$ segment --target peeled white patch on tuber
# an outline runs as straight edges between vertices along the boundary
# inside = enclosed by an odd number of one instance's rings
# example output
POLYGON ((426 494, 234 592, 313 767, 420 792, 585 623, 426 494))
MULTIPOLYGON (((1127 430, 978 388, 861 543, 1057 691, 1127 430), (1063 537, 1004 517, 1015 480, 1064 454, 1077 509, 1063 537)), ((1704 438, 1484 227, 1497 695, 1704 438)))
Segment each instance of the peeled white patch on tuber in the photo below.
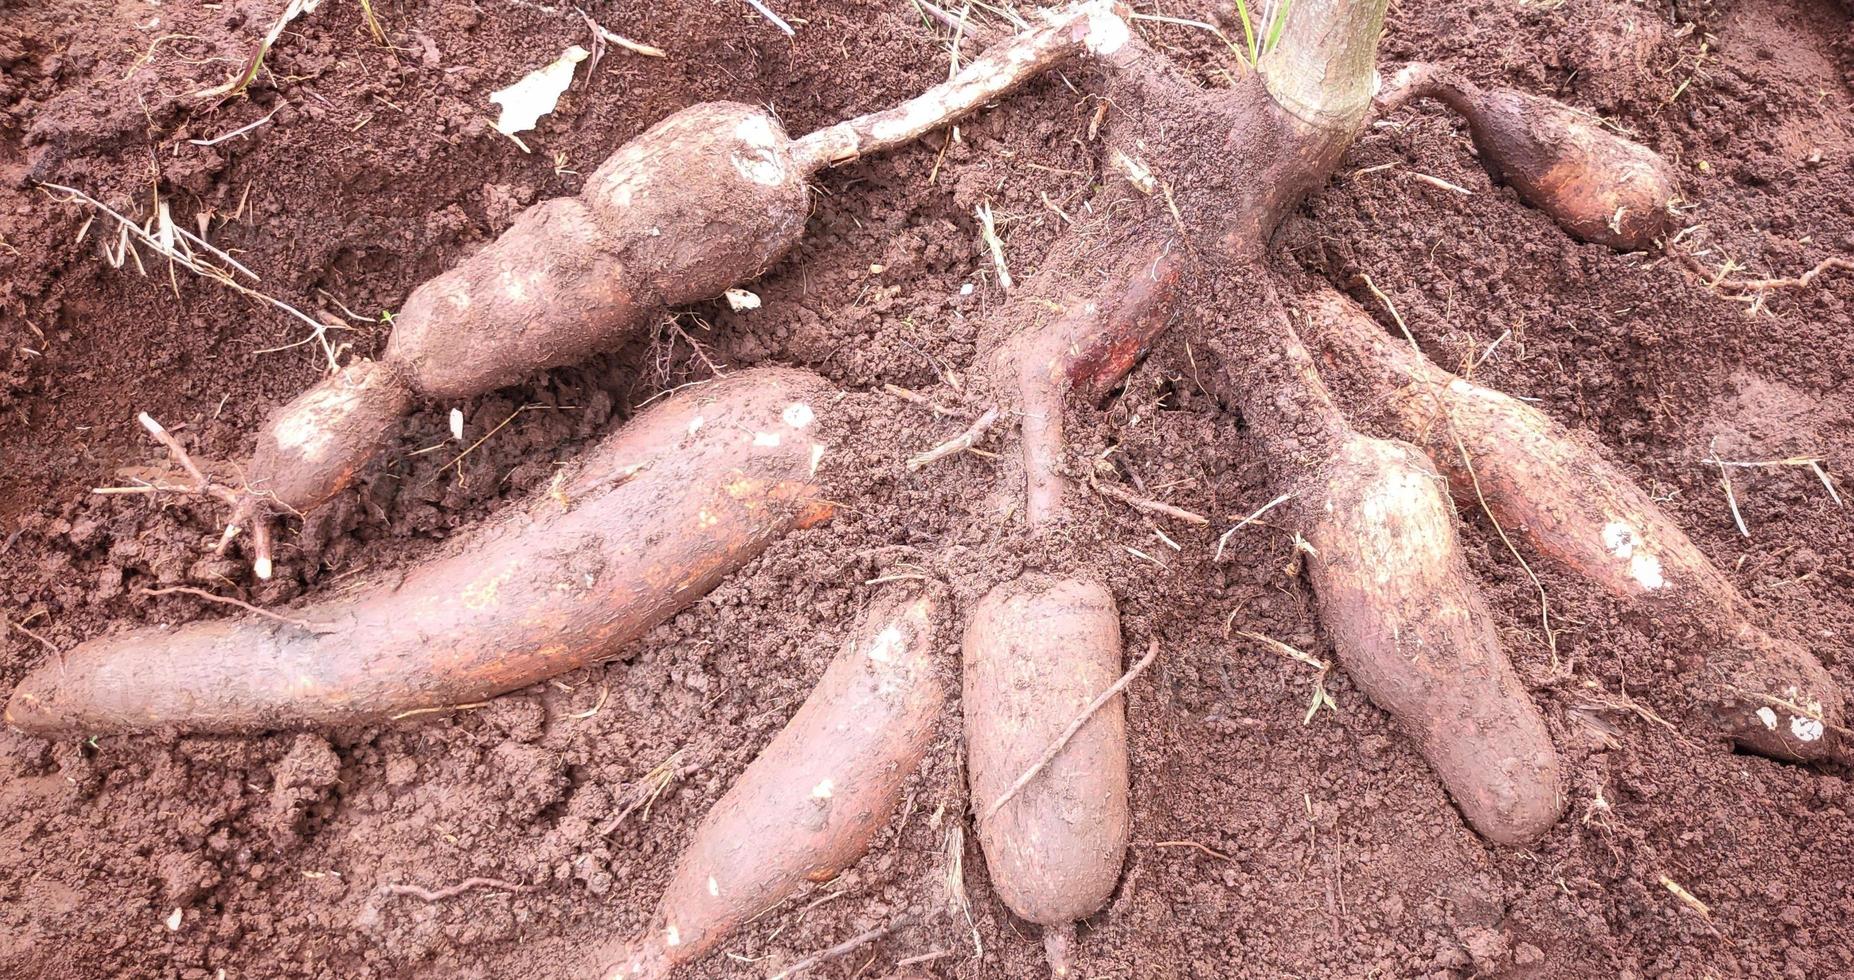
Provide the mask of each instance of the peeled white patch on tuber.
POLYGON ((589 52, 577 44, 565 50, 558 59, 544 67, 530 73, 512 85, 491 94, 490 101, 503 107, 494 128, 507 136, 533 129, 540 117, 554 111, 560 97, 571 84, 577 64, 589 57, 589 52))

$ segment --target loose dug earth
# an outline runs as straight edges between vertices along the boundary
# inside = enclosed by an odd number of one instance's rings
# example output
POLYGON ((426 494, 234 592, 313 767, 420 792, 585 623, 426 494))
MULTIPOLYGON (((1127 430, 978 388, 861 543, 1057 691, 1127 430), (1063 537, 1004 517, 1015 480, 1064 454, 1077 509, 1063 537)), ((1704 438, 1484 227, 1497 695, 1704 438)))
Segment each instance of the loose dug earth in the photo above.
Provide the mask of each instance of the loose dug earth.
MULTIPOLYGON (((1831 975, 1854 970, 1846 768, 1738 755, 1712 737, 1691 683, 1695 653, 1573 573, 1534 560, 1557 631, 1555 672, 1534 587, 1483 515, 1464 509, 1463 545, 1500 637, 1557 743, 1567 814, 1529 848, 1492 847, 1471 831, 1420 754, 1340 670, 1309 720, 1313 670, 1240 632, 1332 658, 1288 525, 1250 524, 1213 560, 1219 534, 1274 496, 1279 476, 1234 407, 1219 402, 1204 351, 1219 323, 1182 319, 1100 413, 1070 413, 1069 441, 1146 495, 1214 518, 1204 529, 1080 493, 1082 532, 1032 546, 999 531, 999 461, 969 452, 911 473, 902 462, 965 427, 882 391, 897 384, 976 416, 959 394, 996 339, 984 318, 1005 300, 973 209, 990 205, 1015 279, 1027 281, 1103 172, 1084 89, 1048 78, 944 135, 822 175, 804 240, 752 289, 758 310, 699 303, 621 351, 461 404, 424 406, 351 492, 279 536, 276 578, 261 584, 240 556, 211 557, 223 509, 183 495, 92 496, 168 465, 134 420, 146 410, 206 459, 245 459, 268 412, 319 380, 327 362, 302 323, 151 256, 110 264, 117 228, 34 183, 73 185, 141 221, 161 203, 257 273, 267 293, 338 323, 342 356, 377 356, 408 292, 501 232, 527 204, 572 193, 615 147, 679 108, 714 98, 769 105, 795 134, 908 97, 947 76, 946 49, 910 4, 779 4, 793 39, 738 2, 588 7, 610 30, 664 49, 659 60, 610 46, 521 147, 489 128, 489 94, 592 37, 577 13, 524 3, 372 3, 386 42, 375 41, 358 3, 329 0, 285 31, 247 94, 218 104, 188 97, 236 73, 283 4, 9 5, 0 18, 0 584, 4 689, 82 641, 132 627, 198 621, 236 612, 162 587, 192 587, 270 607, 396 576, 505 504, 546 490, 561 467, 669 388, 758 365, 808 367, 842 390, 826 477, 838 517, 792 534, 612 661, 449 715, 325 735, 0 738, 0 974, 25 977, 558 976, 645 924, 695 826, 806 698, 886 575, 928 574, 957 584, 951 604, 970 612, 990 587, 1082 552, 1116 597, 1129 653, 1158 638, 1162 654, 1128 689, 1132 847, 1107 910, 1082 922, 1070 958, 1079 977, 1831 975), (476 877, 502 881, 432 901, 385 886, 444 889, 476 877)), ((1430 357, 1588 434, 1597 451, 1648 490, 1784 639, 1810 648, 1846 686, 1854 521, 1804 465, 1731 470, 1740 534, 1712 459, 1821 458, 1831 474, 1854 457, 1854 276, 1735 301, 1675 261, 1578 242, 1474 163, 1460 118, 1421 102, 1370 128, 1278 236, 1278 271, 1344 289, 1387 325, 1389 300, 1430 357)), ((1425 61, 1599 114, 1676 165, 1692 205, 1683 244, 1709 269, 1788 277, 1854 247, 1854 26, 1833 2, 1469 4, 1407 0, 1388 16, 1382 62, 1425 61)), ((881 976, 914 956, 936 977, 1018 977, 1045 971, 1040 929, 1013 917, 991 889, 971 820, 956 702, 866 858, 742 928, 689 975, 757 978, 898 917, 945 908, 951 875, 970 912, 902 930, 818 969, 823 976, 881 976)), ((1242 70, 1203 30, 1143 20, 1145 38, 1213 88, 1242 70)), ((1230 22, 1209 3, 1146 12, 1230 22)), ((940 666, 955 679, 962 655, 948 632, 940 666)))

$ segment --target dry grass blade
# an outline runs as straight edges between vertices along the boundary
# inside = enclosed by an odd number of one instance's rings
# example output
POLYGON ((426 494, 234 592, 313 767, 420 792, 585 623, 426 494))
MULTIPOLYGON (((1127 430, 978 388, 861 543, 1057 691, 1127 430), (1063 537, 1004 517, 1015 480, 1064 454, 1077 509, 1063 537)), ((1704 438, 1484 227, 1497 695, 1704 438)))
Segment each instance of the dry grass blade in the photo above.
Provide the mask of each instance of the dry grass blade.
POLYGON ((645 57, 660 58, 667 57, 667 52, 652 45, 637 41, 611 31, 595 20, 583 9, 575 7, 575 11, 579 13, 598 40, 611 44, 645 57))
POLYGON ((988 249, 999 279, 1000 288, 1008 292, 1013 288, 1014 284, 1005 256, 1003 243, 996 231, 994 215, 990 203, 986 202, 975 208, 975 214, 980 223, 981 238, 988 249))
POLYGON ((1723 470, 1730 468, 1752 469, 1790 467, 1805 467, 1811 470, 1824 486, 1830 497, 1837 506, 1845 507, 1845 501, 1841 498, 1831 477, 1824 466, 1826 459, 1821 456, 1796 456, 1773 460, 1742 461, 1722 460, 1714 450, 1702 463, 1719 466, 1723 470))
POLYGON ((976 420, 961 434, 907 460, 905 466, 911 473, 941 459, 971 449, 997 419, 999 411, 994 407, 989 409, 976 420))
POLYGON ((596 836, 603 837, 609 835, 635 812, 642 810, 641 819, 647 821, 650 809, 658 799, 677 778, 685 749, 678 749, 655 766, 627 790, 633 797, 621 811, 595 831, 596 836))

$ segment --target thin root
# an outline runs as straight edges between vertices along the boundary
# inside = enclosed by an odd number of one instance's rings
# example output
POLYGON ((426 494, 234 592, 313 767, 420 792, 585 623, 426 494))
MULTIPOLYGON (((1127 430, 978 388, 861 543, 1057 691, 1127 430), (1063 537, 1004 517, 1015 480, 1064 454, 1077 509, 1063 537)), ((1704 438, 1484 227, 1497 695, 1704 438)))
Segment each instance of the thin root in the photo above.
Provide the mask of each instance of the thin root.
POLYGON ((236 607, 259 616, 314 632, 330 632, 334 627, 302 619, 284 616, 233 597, 219 595, 197 588, 182 586, 174 586, 155 589, 142 589, 142 595, 159 596, 171 594, 186 594, 209 601, 236 607))
POLYGON ((915 925, 916 919, 913 915, 902 915, 881 926, 875 927, 837 945, 807 956, 771 977, 770 980, 784 980, 810 970, 825 962, 846 955, 902 929, 915 925))
POLYGON ((943 458, 971 449, 997 419, 1000 410, 993 406, 974 421, 970 427, 958 436, 907 460, 905 464, 907 471, 916 471, 943 458))
POLYGON ((1030 783, 1061 751, 1066 745, 1102 707, 1118 695, 1156 659, 1159 652, 1159 643, 1156 636, 1150 640, 1148 653, 1118 680, 1093 700, 1049 746, 1037 761, 1014 781, 984 812, 982 819, 988 820, 1030 783))
POLYGON ((524 893, 536 890, 535 886, 515 883, 489 877, 471 877, 450 886, 436 890, 427 889, 420 886, 407 884, 382 884, 376 890, 376 894, 383 896, 410 896, 429 902, 442 901, 475 889, 484 888, 494 888, 512 892, 524 893))

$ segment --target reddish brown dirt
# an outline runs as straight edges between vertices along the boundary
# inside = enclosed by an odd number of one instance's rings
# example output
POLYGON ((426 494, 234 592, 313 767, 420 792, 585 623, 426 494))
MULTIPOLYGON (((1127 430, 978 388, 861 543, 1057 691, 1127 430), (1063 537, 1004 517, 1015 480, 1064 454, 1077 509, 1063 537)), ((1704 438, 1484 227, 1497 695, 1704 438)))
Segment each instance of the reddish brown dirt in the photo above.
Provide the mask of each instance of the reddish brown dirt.
MULTIPOLYGON (((992 462, 970 454, 909 475, 899 461, 959 428, 875 391, 886 381, 953 401, 999 293, 971 208, 990 199, 1021 282, 1063 227, 1039 197, 1077 207, 1100 166, 1084 135, 1093 107, 1050 80, 942 139, 826 175, 805 244, 753 288, 766 302, 750 314, 703 304, 656 341, 461 405, 473 438, 511 421, 453 468, 443 405, 422 410, 363 487, 283 539, 279 581, 257 588, 241 562, 200 557, 219 514, 188 499, 92 498, 121 468, 159 461, 132 419, 147 409, 209 458, 242 459, 265 412, 316 380, 319 358, 300 324, 149 257, 112 269, 97 248, 114 230, 31 186, 37 178, 81 187, 140 221, 157 193, 189 228, 198 213, 279 298, 342 319, 353 352, 377 353, 387 328, 373 319, 539 198, 568 193, 616 145, 678 107, 713 97, 772 104, 794 133, 903 97, 945 75, 946 59, 907 4, 775 4, 802 24, 791 42, 735 0, 590 8, 610 28, 668 49, 660 61, 613 50, 521 149, 486 128, 487 94, 588 37, 578 18, 507 0, 374 2, 392 48, 371 41, 356 3, 328 2, 287 31, 250 96, 215 107, 186 97, 230 75, 282 3, 12 4, 0 10, 0 606, 7 620, 0 689, 80 640, 131 625, 221 616, 222 609, 142 590, 185 583, 272 604, 431 552, 435 541, 525 491, 655 393, 710 371, 770 363, 810 366, 847 390, 856 434, 834 465, 843 517, 792 537, 611 663, 435 721, 319 736, 114 738, 53 744, 0 734, 0 974, 23 977, 566 976, 597 941, 642 924, 689 830, 805 697, 882 571, 916 562, 953 581, 967 608, 991 585, 1049 557, 996 543, 992 462), (386 883, 440 887, 476 875, 533 887, 474 890, 438 903, 377 892, 386 883), (651 806, 600 836, 649 771, 674 755, 677 779, 651 806), (272 113, 248 138, 195 145, 272 113)), ((1416 753, 1340 674, 1331 683, 1339 708, 1303 724, 1310 675, 1302 666, 1226 636, 1227 622, 1327 654, 1285 534, 1246 529, 1221 565, 1208 560, 1219 530, 1272 495, 1266 461, 1195 379, 1194 325, 1173 333, 1105 413, 1076 419, 1076 453, 1111 456, 1152 495, 1217 516, 1211 531, 1168 526, 1173 552, 1141 515, 1093 500, 1091 531, 1075 540, 1118 594, 1130 649, 1156 633, 1167 652, 1130 690, 1134 847, 1110 909, 1083 925, 1075 961, 1080 976, 1830 976, 1854 971, 1854 875, 1845 769, 1781 766, 1704 740, 1681 671, 1693 656, 1573 577, 1542 566, 1572 679, 1551 681, 1534 593, 1484 521, 1467 514, 1469 552, 1521 674, 1531 680, 1571 772, 1569 816, 1531 850, 1491 849, 1468 830, 1416 753), (1705 918, 1661 882, 1676 881, 1711 909, 1705 918)), ((1854 276, 1748 306, 1714 294, 1670 262, 1573 242, 1475 166, 1459 119, 1421 105, 1368 132, 1282 237, 1284 265, 1329 278, 1386 315, 1354 277, 1369 274, 1432 355, 1451 367, 1507 335, 1474 378, 1532 399, 1635 472, 1782 632, 1812 646, 1846 685, 1854 523, 1806 469, 1736 472, 1733 483, 1752 536, 1739 536, 1705 457, 1854 459, 1854 276), (1463 185, 1466 197, 1414 179, 1414 171, 1463 185)), ((1785 276, 1854 246, 1849 16, 1827 1, 1476 4, 1404 0, 1390 18, 1384 60, 1423 58, 1601 113, 1678 163, 1694 204, 1684 245, 1704 261, 1785 276)), ((690 975, 753 978, 910 909, 941 906, 948 828, 968 827, 956 710, 893 823, 854 869, 755 922, 690 975)), ((1042 968, 1038 937, 994 899, 970 834, 961 858, 972 921, 909 929, 819 973, 872 976, 923 952, 937 977, 1034 977, 1042 968)), ((1200 32, 1166 26, 1150 32, 1214 85, 1233 62, 1200 32)), ((1164 13, 1214 17, 1197 1, 1164 13)))

